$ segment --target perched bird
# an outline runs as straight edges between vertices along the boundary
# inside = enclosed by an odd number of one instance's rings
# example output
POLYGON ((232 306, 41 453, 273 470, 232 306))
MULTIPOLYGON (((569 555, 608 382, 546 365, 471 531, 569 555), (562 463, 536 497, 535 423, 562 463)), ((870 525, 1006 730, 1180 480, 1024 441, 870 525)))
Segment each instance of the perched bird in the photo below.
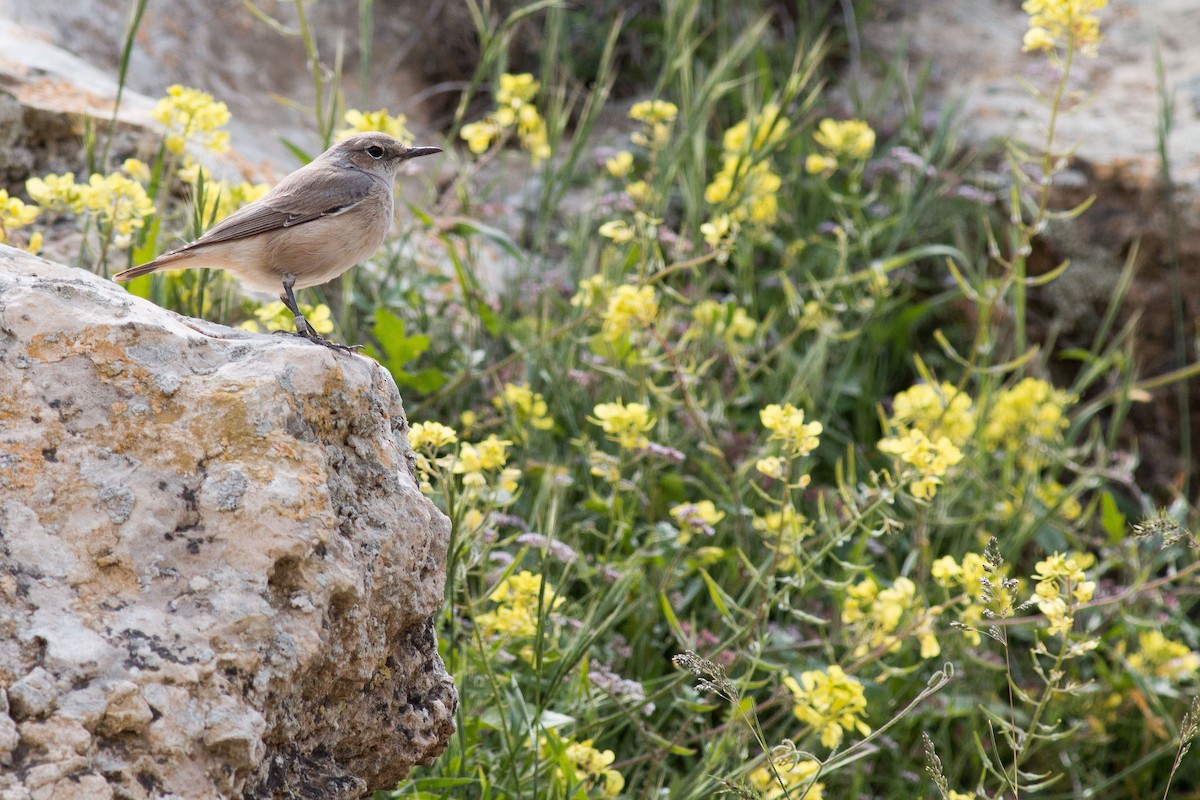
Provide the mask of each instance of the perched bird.
POLYGON ((236 211, 191 243, 164 254, 150 262, 115 274, 113 280, 122 282, 163 269, 203 268, 226 269, 250 290, 272 292, 282 287, 281 300, 295 316, 296 332, 311 341, 338 349, 351 349, 331 343, 315 331, 300 312, 293 291, 326 283, 378 250, 393 222, 393 184, 400 164, 409 159, 441 152, 438 147, 408 147, 394 137, 378 132, 357 133, 331 147, 314 160, 287 176, 265 196, 236 211))

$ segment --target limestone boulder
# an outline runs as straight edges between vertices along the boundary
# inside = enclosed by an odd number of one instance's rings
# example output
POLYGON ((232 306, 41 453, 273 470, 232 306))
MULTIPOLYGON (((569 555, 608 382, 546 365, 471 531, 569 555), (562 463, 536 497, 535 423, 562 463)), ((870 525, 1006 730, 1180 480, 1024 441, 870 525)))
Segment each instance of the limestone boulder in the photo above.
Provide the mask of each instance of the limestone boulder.
POLYGON ((0 798, 69 798, 354 797, 392 785, 412 767, 438 756, 453 729, 456 693, 439 657, 433 621, 443 599, 449 521, 417 490, 401 400, 388 373, 367 357, 339 353, 290 337, 252 334, 178 316, 128 294, 107 280, 0 246, 0 710, 0 798))

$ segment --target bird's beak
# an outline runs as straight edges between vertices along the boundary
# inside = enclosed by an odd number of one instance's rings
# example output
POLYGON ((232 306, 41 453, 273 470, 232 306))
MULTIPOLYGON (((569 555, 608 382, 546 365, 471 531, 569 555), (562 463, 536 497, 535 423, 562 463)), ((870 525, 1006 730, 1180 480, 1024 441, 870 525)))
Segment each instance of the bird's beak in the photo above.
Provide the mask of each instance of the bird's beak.
POLYGON ((405 160, 423 156, 430 155, 442 152, 442 149, 437 147, 410 147, 403 153, 403 157, 405 160))

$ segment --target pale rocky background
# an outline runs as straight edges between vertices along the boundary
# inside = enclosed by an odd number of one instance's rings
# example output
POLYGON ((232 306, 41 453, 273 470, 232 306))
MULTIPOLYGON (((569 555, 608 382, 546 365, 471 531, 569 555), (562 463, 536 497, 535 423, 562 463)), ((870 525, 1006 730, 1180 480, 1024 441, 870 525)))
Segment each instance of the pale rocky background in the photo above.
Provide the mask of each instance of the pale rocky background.
POLYGON ((442 604, 449 522, 419 491, 413 479, 405 416, 394 381, 376 362, 285 336, 252 334, 176 315, 131 295, 110 281, 0 245, 0 483, 0 796, 3 800, 246 797, 358 798, 371 789, 390 788, 414 765, 437 757, 453 729, 456 693, 438 655, 433 618, 442 604))

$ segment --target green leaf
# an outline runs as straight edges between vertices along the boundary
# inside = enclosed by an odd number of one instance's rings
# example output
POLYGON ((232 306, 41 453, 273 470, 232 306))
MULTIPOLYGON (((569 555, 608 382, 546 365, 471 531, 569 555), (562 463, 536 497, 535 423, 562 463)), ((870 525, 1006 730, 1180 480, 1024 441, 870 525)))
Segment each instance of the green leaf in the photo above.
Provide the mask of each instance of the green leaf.
POLYGON ((1115 544, 1124 538, 1127 522, 1127 518, 1119 509, 1116 501, 1110 491, 1104 491, 1100 496, 1101 518, 1102 527, 1108 535, 1110 543, 1115 544))
POLYGON ((525 258, 524 254, 514 240, 501 230, 481 223, 476 220, 464 218, 459 218, 445 231, 466 238, 472 235, 479 235, 500 247, 515 259, 524 262, 525 258))
POLYGON ((408 372, 404 367, 418 358, 428 349, 431 341, 428 336, 421 334, 407 335, 404 321, 386 309, 380 308, 376 310, 372 334, 383 349, 382 353, 372 345, 367 345, 366 352, 386 367, 398 385, 411 387, 421 392, 430 392, 442 387, 448 378, 437 368, 427 368, 416 373, 408 372))

